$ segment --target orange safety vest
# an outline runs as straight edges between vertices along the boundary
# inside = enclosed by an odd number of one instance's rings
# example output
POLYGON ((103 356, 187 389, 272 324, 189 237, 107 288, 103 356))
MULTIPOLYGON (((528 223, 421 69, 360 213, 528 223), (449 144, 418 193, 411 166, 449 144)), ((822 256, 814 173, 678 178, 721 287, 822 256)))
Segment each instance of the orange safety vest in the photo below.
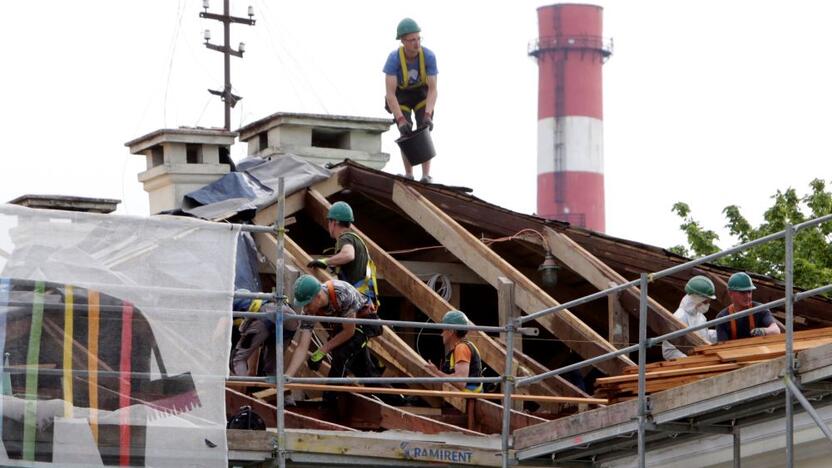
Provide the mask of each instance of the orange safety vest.
MULTIPOLYGON (((731 339, 737 339, 737 320, 732 320, 728 323, 730 323, 731 335, 731 339)), ((754 316, 754 314, 747 316, 749 323, 749 330, 753 330, 756 326, 754 316)), ((735 313, 735 309, 732 303, 728 308, 729 315, 735 313)))

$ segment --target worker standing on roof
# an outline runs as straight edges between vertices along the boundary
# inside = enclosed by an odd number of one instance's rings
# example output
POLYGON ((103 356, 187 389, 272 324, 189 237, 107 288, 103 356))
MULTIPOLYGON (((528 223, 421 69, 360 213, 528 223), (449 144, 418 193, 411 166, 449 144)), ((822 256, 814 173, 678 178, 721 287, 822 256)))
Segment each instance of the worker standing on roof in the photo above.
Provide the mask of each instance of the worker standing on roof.
MULTIPOLYGON (((780 330, 768 309, 764 309, 748 316, 717 325, 718 342, 723 342, 735 339, 780 334, 780 330)), ((731 304, 716 316, 720 318, 758 305, 760 303, 752 301, 752 291, 756 289, 749 275, 743 272, 733 274, 729 279, 728 287, 731 304)))
POLYGON ((335 253, 332 257, 313 260, 306 265, 311 268, 332 268, 337 274, 338 279, 349 283, 367 298, 374 309, 378 309, 379 303, 378 298, 375 266, 371 259, 367 248, 362 238, 351 229, 355 218, 350 204, 339 200, 330 207, 327 217, 327 229, 331 238, 336 240, 335 253))
MULTIPOLYGON (((476 346, 466 338, 468 330, 443 329, 441 334, 445 353, 444 357, 438 370, 431 362, 427 366, 432 373, 439 371, 448 376, 457 377, 482 377, 482 363, 480 354, 476 346)), ((469 321, 463 312, 456 310, 446 312, 442 320, 442 324, 469 325, 469 321)), ((483 391, 483 383, 475 382, 454 382, 453 385, 465 391, 475 392, 479 393, 483 391)))
MULTIPOLYGON (((328 377, 344 377, 349 369, 357 377, 375 377, 375 370, 367 346, 369 339, 379 335, 381 331, 381 326, 369 325, 357 325, 353 323, 322 323, 328 329, 329 337, 328 341, 315 351, 307 361, 310 370, 317 370, 329 352, 332 356, 328 377)), ((294 284, 295 305, 302 308, 305 314, 322 316, 356 318, 377 318, 368 299, 347 282, 339 280, 331 280, 322 284, 312 275, 301 275, 294 284)), ((311 337, 311 333, 304 333, 299 340, 298 347, 295 352, 295 356, 305 356, 309 348, 311 337)), ((334 401, 334 393, 324 393, 325 401, 334 401)), ((288 370, 295 370, 296 366, 290 365, 288 370)))
MULTIPOLYGON (((393 114, 394 120, 402 136, 406 136, 412 133, 412 112, 415 117, 417 129, 427 128, 432 131, 434 110, 437 97, 437 64, 435 54, 427 48, 421 47, 420 27, 412 18, 404 18, 398 23, 396 39, 401 41, 401 46, 389 54, 383 69, 385 75, 386 95, 386 110, 393 114)), ((430 159, 422 164, 422 182, 430 183, 432 179, 430 175, 430 159)), ((402 155, 406 178, 413 179, 413 168, 406 157, 402 155)))
MULTIPOLYGON (((709 309, 711 300, 716 299, 714 283, 708 278, 700 275, 692 278, 687 282, 685 289, 686 294, 682 299, 678 309, 674 312, 673 316, 687 327, 701 325, 707 321, 705 314, 709 309)), ((662 354, 665 360, 687 357, 687 356, 668 341, 663 341, 662 346, 662 354)), ((716 330, 702 329, 694 332, 709 344, 716 342, 716 330)))

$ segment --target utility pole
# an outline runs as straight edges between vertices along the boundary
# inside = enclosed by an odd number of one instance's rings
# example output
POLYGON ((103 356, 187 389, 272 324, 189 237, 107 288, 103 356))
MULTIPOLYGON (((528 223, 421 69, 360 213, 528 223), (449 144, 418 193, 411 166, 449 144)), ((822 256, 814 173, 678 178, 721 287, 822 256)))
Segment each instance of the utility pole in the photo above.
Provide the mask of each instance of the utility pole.
POLYGON ((220 96, 224 104, 225 110, 224 129, 230 131, 231 126, 230 115, 231 110, 242 97, 235 95, 231 92, 230 69, 230 56, 233 55, 242 58, 245 48, 245 44, 241 41, 237 50, 232 49, 230 45, 230 23, 237 23, 251 25, 255 25, 254 15, 252 6, 248 6, 248 19, 238 17, 230 16, 229 9, 229 4, 230 0, 223 0, 223 14, 221 15, 208 12, 209 4, 209 0, 203 0, 203 7, 204 11, 199 14, 200 17, 219 21, 223 23, 224 35, 224 45, 220 46, 209 43, 211 37, 210 30, 206 29, 204 33, 205 46, 210 49, 223 53, 224 57, 224 87, 222 91, 208 89, 211 94, 220 96))

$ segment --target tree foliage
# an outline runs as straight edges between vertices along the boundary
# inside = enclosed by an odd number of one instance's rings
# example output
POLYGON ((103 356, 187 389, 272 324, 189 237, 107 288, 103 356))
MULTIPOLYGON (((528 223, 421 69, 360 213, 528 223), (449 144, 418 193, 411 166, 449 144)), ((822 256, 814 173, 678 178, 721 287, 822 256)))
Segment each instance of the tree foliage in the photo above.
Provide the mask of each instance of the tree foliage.
MULTIPOLYGON (((723 209, 729 233, 738 240, 737 245, 758 239, 783 230, 788 223, 793 225, 832 213, 832 193, 827 191, 825 182, 818 178, 810 183, 811 193, 801 198, 791 187, 782 193, 779 189, 772 197, 774 204, 764 212, 764 221, 755 228, 741 213, 739 207, 731 205, 723 209)), ((794 236, 794 281, 796 286, 808 289, 832 283, 832 235, 832 221, 818 226, 801 230, 794 236)), ((720 259, 714 263, 747 271, 759 273, 780 279, 784 279, 785 261, 785 240, 777 239, 720 259)), ((696 258, 712 254, 725 249, 717 245, 719 237, 715 231, 706 229, 693 217, 689 206, 683 202, 676 202, 671 210, 682 219, 681 230, 685 233, 688 245, 674 246, 670 250, 683 256, 696 258)))

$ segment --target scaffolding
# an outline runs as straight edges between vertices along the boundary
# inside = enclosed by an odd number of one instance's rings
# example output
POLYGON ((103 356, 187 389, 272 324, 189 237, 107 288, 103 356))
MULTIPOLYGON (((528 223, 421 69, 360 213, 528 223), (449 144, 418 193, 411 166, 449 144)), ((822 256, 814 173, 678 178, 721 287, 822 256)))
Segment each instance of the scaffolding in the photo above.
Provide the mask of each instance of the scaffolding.
MULTIPOLYGON (((646 390, 646 351, 651 347, 696 331, 735 320, 772 307, 785 307, 785 360, 782 381, 757 390, 759 394, 745 396, 746 400, 783 391, 786 423, 786 466, 792 468, 794 460, 794 422, 793 405, 796 400, 832 443, 832 434, 806 397, 796 373, 793 339, 794 303, 832 290, 832 284, 794 294, 793 278, 794 236, 800 231, 832 220, 832 214, 794 225, 788 224, 784 230, 746 243, 657 272, 641 274, 639 279, 625 283, 549 308, 521 317, 509 318, 503 326, 456 325, 388 320, 326 317, 298 315, 292 318, 303 321, 401 326, 505 333, 506 355, 504 373, 498 377, 398 377, 350 378, 286 377, 283 373, 283 357, 280 351, 276 352, 276 375, 267 377, 234 378, 235 380, 270 382, 276 384, 276 433, 273 453, 276 466, 285 468, 287 458, 284 391, 286 384, 364 384, 480 382, 502 384, 503 404, 501 443, 502 466, 507 467, 538 456, 574 448, 572 441, 553 441, 533 448, 513 451, 510 423, 512 395, 515 389, 634 352, 638 352, 638 375, 637 422, 596 432, 593 441, 607 441, 629 431, 637 432, 638 467, 644 467, 648 440, 647 431, 700 434, 705 433, 732 434, 734 439, 734 467, 740 465, 740 446, 739 427, 713 426, 712 422, 752 414, 772 405, 771 399, 735 408, 735 412, 714 417, 729 404, 738 405, 743 401, 714 401, 709 407, 695 405, 658 421, 653 420, 646 390), (785 297, 694 326, 651 338, 647 337, 648 288, 652 281, 779 239, 785 240, 785 297), (517 378, 513 375, 514 334, 537 335, 538 329, 524 325, 544 315, 552 314, 621 292, 634 287, 640 288, 639 339, 636 344, 537 375, 517 378), (707 415, 709 410, 711 419, 704 418, 697 425, 674 422, 695 415, 707 415)), ((283 283, 284 203, 284 185, 281 177, 278 187, 279 202, 276 223, 272 226, 241 226, 245 231, 273 233, 277 237, 276 288, 275 293, 253 293, 237 291, 235 297, 266 298, 282 303, 286 300, 283 283)), ((279 309, 275 314, 276 351, 283 348, 283 316, 279 309)), ((585 440, 587 447, 581 453, 586 456, 612 449, 627 449, 628 442, 607 445, 602 449, 592 446, 585 440)), ((820 387, 809 389, 813 397, 832 395, 832 387, 820 387)), ((264 317, 263 313, 234 312, 234 317, 264 317)))

